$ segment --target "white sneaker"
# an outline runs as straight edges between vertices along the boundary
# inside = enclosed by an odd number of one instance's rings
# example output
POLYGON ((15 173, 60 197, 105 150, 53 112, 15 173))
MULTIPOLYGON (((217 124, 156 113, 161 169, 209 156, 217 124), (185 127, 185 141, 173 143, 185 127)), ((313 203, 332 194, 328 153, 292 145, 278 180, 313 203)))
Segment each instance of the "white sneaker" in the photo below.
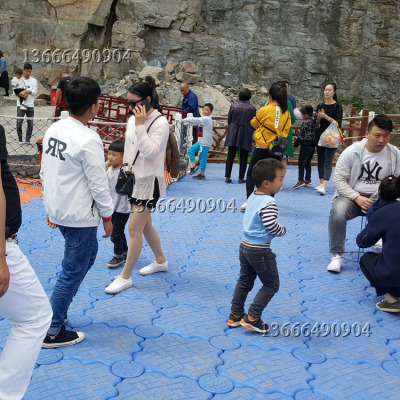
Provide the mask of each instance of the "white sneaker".
POLYGON ((334 272, 339 273, 341 269, 343 259, 341 258, 343 257, 338 254, 334 254, 331 260, 331 261, 327 267, 327 270, 330 272, 334 272))
POLYGON ((243 203, 240 207, 240 210, 243 211, 245 211, 247 206, 247 202, 243 203))
POLYGON ((167 271, 168 269, 168 261, 166 261, 163 263, 159 264, 155 261, 154 261, 149 265, 147 266, 142 268, 139 272, 141 275, 149 275, 158 272, 167 271))
POLYGON ((115 294, 120 292, 132 286, 132 278, 125 279, 118 275, 115 279, 109 286, 105 288, 105 292, 109 294, 115 294))
POLYGON ((29 110, 28 109, 25 105, 20 105, 20 110, 25 111, 29 110))
POLYGON ((319 193, 320 195, 324 195, 326 194, 326 190, 325 189, 322 185, 316 189, 317 193, 319 193))
POLYGON ((316 186, 315 185, 314 190, 318 191, 317 190, 323 185, 321 184, 320 184, 316 186))

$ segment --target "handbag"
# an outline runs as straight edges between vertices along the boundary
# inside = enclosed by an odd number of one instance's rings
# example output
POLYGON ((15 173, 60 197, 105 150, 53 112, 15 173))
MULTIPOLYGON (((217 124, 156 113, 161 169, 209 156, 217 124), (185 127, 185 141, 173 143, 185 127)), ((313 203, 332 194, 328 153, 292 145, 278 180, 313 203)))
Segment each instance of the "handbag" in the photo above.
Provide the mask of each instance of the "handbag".
MULTIPOLYGON (((267 127, 264 125, 256 118, 260 125, 266 129, 276 134, 276 136, 268 148, 269 152, 270 155, 274 157, 283 157, 284 153, 288 146, 288 141, 287 137, 283 137, 282 134, 289 119, 289 115, 286 121, 280 134, 267 127)), ((260 132, 265 142, 267 143, 267 142, 262 132, 260 132)))
MULTIPOLYGON (((135 183, 135 177, 132 169, 139 155, 140 151, 138 150, 133 162, 128 170, 128 163, 122 164, 120 170, 115 188, 116 193, 120 195, 126 195, 131 196, 132 194, 135 183)), ((152 125, 158 118, 163 115, 159 115, 153 120, 149 126, 146 131, 148 134, 152 125)))
POLYGON ((319 146, 329 148, 336 148, 340 145, 338 144, 343 144, 343 135, 341 131, 337 122, 338 121, 333 121, 328 127, 321 135, 318 144, 319 146))

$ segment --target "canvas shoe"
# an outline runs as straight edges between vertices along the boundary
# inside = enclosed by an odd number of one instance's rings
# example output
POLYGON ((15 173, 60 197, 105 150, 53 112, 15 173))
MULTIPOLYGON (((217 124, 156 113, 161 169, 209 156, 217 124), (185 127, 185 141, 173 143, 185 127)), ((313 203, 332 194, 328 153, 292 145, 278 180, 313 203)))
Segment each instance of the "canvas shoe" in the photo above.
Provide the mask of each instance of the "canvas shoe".
POLYGON ((240 207, 240 210, 243 211, 245 211, 247 206, 247 202, 243 203, 240 207))
POLYGON ((320 184, 316 186, 315 185, 314 190, 318 191, 317 190, 321 187, 322 187, 322 184, 320 184))
POLYGON ((64 325, 58 333, 54 336, 47 334, 43 341, 42 348, 55 348, 68 346, 73 345, 79 343, 84 340, 85 336, 84 332, 67 331, 64 325))
POLYGON ((327 267, 327 270, 330 272, 334 272, 339 273, 341 269, 343 258, 338 254, 334 254, 331 260, 331 261, 327 267))
POLYGON ((119 266, 123 264, 126 260, 126 255, 125 257, 121 256, 115 256, 105 265, 110 268, 114 268, 119 266))
POLYGON ((233 328, 241 326, 241 322, 240 322, 244 315, 239 316, 237 317, 232 313, 230 313, 229 318, 227 322, 228 325, 233 328))
POLYGON ((205 175, 199 174, 193 177, 192 178, 192 179, 197 180, 206 180, 206 179, 205 175))
POLYGON ((376 303, 376 307, 381 311, 390 312, 400 312, 400 301, 398 301, 394 303, 390 303, 386 300, 384 299, 383 301, 376 303))
POLYGON ((168 269, 168 261, 166 261, 163 263, 159 264, 155 261, 152 262, 152 263, 147 266, 140 269, 139 273, 144 276, 159 272, 167 271, 168 269))
POLYGON ((268 325, 261 320, 261 318, 258 318, 254 321, 250 321, 247 314, 245 314, 241 320, 240 323, 242 326, 248 329, 253 330, 259 333, 266 334, 269 330, 270 329, 268 325))
POLYGON ((293 186, 294 189, 298 189, 302 187, 306 186, 305 182, 300 180, 296 183, 297 184, 293 186))
POLYGON ((123 278, 119 274, 110 285, 105 288, 105 292, 109 294, 115 294, 120 292, 132 286, 133 285, 131 277, 127 279, 123 278))
POLYGON ((311 180, 306 180, 304 181, 305 185, 305 186, 309 187, 310 186, 313 184, 311 180))
POLYGON ((326 190, 322 185, 316 189, 317 193, 318 193, 323 196, 324 195, 326 194, 326 190))

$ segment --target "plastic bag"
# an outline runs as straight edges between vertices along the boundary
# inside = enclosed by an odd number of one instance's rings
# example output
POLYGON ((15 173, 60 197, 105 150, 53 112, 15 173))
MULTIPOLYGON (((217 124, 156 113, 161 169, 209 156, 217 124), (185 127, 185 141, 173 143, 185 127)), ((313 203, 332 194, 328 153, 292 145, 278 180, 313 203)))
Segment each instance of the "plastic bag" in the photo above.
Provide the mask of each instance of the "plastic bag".
POLYGON ((336 148, 341 144, 343 143, 343 136, 341 131, 336 121, 333 121, 328 127, 321 135, 318 144, 320 146, 330 148, 336 148))

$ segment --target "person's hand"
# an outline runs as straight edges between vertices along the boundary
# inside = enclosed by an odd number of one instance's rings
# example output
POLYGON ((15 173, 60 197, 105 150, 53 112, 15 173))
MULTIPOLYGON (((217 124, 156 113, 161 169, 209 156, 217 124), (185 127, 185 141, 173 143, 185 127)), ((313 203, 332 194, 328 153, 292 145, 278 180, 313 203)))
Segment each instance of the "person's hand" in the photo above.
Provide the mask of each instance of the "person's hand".
POLYGON ((326 118, 326 115, 324 110, 323 108, 319 110, 316 114, 317 114, 317 118, 326 118))
POLYGON ((111 166, 111 161, 109 160, 108 159, 105 163, 106 170, 108 170, 111 166))
POLYGON ((141 105, 137 105, 134 109, 133 112, 135 116, 135 125, 137 126, 144 125, 144 123, 146 120, 146 116, 147 116, 145 107, 141 105))
POLYGON ((364 210, 369 210, 373 203, 373 201, 366 197, 361 195, 357 197, 353 200, 364 210))
POLYGON ((111 219, 110 221, 103 221, 104 231, 105 229, 105 235, 103 235, 103 239, 104 238, 110 237, 113 231, 113 227, 111 219))
POLYGON ((46 217, 46 223, 49 227, 53 229, 56 228, 57 228, 57 224, 51 222, 48 215, 46 217))
POLYGON ((7 291, 9 286, 10 276, 8 266, 5 257, 1 257, 0 260, 0 299, 7 291))

